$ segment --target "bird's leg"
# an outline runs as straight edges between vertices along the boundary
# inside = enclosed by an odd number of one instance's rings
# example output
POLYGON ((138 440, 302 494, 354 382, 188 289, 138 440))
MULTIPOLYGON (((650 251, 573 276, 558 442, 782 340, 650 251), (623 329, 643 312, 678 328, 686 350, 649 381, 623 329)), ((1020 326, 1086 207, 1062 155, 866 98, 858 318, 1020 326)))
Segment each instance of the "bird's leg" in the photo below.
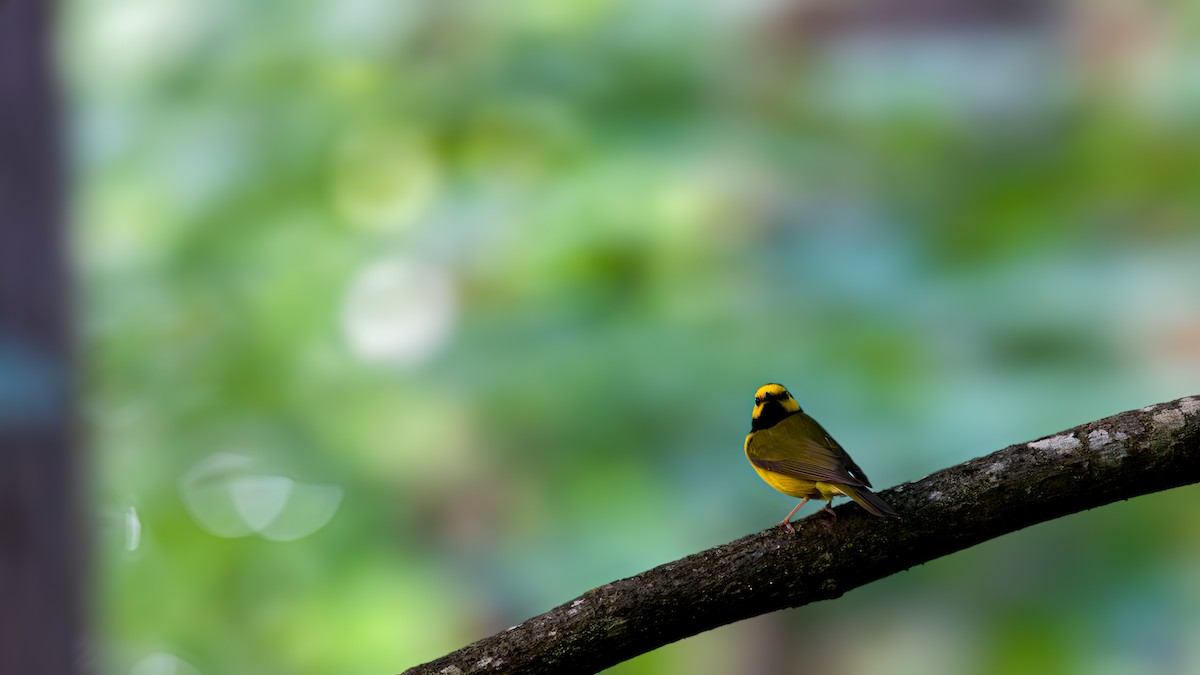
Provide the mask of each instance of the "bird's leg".
POLYGON ((834 521, 838 520, 836 514, 831 507, 832 503, 832 499, 830 499, 823 509, 823 511, 829 514, 834 521))
POLYGON ((796 512, 810 499, 806 496, 783 520, 780 524, 784 525, 789 532, 795 533, 795 530, 791 523, 791 519, 796 512))

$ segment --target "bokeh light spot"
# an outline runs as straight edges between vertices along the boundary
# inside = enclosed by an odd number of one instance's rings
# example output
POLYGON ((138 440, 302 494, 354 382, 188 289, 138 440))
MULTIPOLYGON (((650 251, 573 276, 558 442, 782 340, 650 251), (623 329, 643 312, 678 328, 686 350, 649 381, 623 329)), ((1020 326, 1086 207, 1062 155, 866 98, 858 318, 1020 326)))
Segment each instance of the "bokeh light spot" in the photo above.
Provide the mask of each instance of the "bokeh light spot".
POLYGON ((253 458, 230 453, 217 453, 203 460, 186 473, 180 481, 180 489, 185 505, 192 516, 204 529, 217 536, 231 538, 257 533, 272 541, 289 541, 312 534, 330 521, 341 502, 343 491, 339 486, 299 483, 285 476, 263 473, 255 469, 253 458))
POLYGON ((356 226, 367 229, 385 229, 410 224, 430 204, 438 186, 437 164, 427 148, 417 139, 403 133, 385 130, 357 132, 344 141, 335 159, 333 186, 334 200, 340 214, 356 226))
POLYGON ((129 671, 129 675, 199 675, 200 671, 193 665, 173 654, 165 652, 155 652, 139 660, 129 671))
POLYGON ((285 507, 293 487, 293 480, 279 476, 243 476, 230 481, 228 485, 234 508, 248 526, 255 531, 260 531, 278 517, 285 507))
POLYGON ((244 471, 252 465, 250 457, 229 453, 217 453, 206 458, 187 471, 180 480, 180 490, 183 501, 190 514, 205 530, 217 536, 230 538, 245 536, 253 531, 236 510, 229 492, 229 482, 239 471, 244 471))
POLYGON ((441 268, 430 264, 404 260, 389 260, 371 264, 361 271, 352 284, 345 301, 342 317, 344 331, 353 352, 367 362, 388 362, 404 365, 417 364, 431 357, 449 337, 457 309, 454 289, 448 274, 441 268))
POLYGON ((136 551, 140 545, 141 539, 141 522, 135 507, 130 506, 126 512, 124 521, 125 543, 125 549, 130 552, 136 551))
POLYGON ((341 503, 343 491, 340 487, 328 485, 313 485, 293 482, 286 507, 270 522, 264 525, 259 531, 264 538, 274 541, 290 541, 302 538, 325 526, 332 518, 341 503))

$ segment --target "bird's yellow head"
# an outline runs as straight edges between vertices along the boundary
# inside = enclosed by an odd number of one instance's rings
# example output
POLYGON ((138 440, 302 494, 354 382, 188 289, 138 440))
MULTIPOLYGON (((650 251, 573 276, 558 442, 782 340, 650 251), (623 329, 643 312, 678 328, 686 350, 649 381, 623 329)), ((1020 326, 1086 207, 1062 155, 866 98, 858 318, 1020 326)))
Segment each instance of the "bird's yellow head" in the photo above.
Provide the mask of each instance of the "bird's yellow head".
POLYGON ((752 414, 752 431, 771 427, 787 416, 802 411, 800 406, 783 385, 771 383, 760 387, 755 394, 755 404, 752 414))

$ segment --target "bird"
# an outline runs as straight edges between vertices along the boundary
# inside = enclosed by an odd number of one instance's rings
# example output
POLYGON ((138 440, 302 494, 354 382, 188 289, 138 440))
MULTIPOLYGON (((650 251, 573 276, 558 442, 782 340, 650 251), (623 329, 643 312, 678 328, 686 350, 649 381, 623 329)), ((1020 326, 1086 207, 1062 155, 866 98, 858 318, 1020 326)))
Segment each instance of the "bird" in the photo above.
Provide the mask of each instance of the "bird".
POLYGON ((782 493, 804 499, 779 523, 794 533, 791 518, 810 498, 818 498, 827 502, 823 510, 837 518, 831 508, 833 497, 841 495, 848 496, 874 516, 899 518, 895 510, 871 490, 871 484, 865 473, 820 424, 802 410, 799 404, 784 386, 772 382, 756 390, 750 431, 745 439, 744 450, 753 468, 767 484, 782 493))

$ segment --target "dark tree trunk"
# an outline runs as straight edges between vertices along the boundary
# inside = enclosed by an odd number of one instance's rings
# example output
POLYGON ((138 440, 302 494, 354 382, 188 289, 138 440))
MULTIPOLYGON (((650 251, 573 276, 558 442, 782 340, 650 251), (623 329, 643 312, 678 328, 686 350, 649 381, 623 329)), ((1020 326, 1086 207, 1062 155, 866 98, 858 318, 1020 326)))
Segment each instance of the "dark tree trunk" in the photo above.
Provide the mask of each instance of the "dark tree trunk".
POLYGON ((80 603, 77 480, 73 427, 73 377, 60 147, 51 40, 52 4, 41 0, 0 0, 0 673, 30 675, 68 675, 79 671, 80 603))

